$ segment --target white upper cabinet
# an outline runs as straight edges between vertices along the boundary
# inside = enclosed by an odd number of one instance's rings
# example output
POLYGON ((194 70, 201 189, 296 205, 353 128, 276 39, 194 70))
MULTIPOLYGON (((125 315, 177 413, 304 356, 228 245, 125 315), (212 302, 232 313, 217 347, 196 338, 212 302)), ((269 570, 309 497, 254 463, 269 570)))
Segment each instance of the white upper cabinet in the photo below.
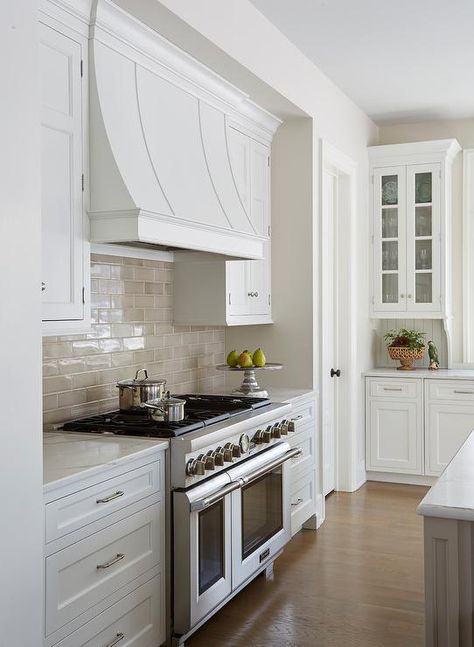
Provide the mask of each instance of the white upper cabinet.
MULTIPOLYGON (((47 24, 41 23, 40 30, 41 132, 42 245, 43 258, 42 265, 43 314, 44 322, 82 322, 85 316, 84 235, 83 193, 82 82, 81 74, 84 43, 56 30, 47 24)), ((57 327, 56 323, 49 326, 57 327)))
POLYGON ((249 186, 252 158, 260 154, 268 158, 266 149, 280 121, 250 101, 248 96, 107 0, 98 0, 91 35, 92 68, 91 103, 91 240, 97 242, 157 245, 161 247, 215 253, 241 259, 262 259, 268 235, 265 191, 267 170, 261 170, 252 199, 249 186), (263 143, 250 144, 249 138, 229 126, 231 122, 241 125, 263 143))
MULTIPOLYGON (((177 325, 250 325, 272 323, 271 304, 271 244, 269 239, 264 245, 264 260, 223 260, 209 255, 182 253, 175 254, 175 285, 174 320, 177 325)), ((270 235, 270 147, 229 126, 227 136, 232 173, 244 213, 248 223, 256 231, 270 235)))
POLYGON ((447 318, 450 312, 449 276, 450 266, 451 190, 451 165, 460 148, 455 139, 409 144, 377 146, 369 148, 372 201, 372 241, 373 245, 371 313, 373 317, 398 318, 403 314, 412 318, 447 318))

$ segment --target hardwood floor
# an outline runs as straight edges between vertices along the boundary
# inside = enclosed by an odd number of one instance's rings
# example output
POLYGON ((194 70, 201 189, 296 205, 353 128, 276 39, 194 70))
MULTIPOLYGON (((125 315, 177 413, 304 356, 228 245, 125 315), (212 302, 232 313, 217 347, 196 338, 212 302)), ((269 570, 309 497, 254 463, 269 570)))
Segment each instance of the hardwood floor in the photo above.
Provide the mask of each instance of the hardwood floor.
POLYGON ((303 531, 296 535, 276 562, 274 580, 269 582, 259 576, 186 642, 187 647, 423 647, 424 628, 422 519, 415 514, 415 508, 426 492, 424 487, 373 483, 368 483, 355 494, 335 493, 327 499, 327 521, 317 532, 303 531))

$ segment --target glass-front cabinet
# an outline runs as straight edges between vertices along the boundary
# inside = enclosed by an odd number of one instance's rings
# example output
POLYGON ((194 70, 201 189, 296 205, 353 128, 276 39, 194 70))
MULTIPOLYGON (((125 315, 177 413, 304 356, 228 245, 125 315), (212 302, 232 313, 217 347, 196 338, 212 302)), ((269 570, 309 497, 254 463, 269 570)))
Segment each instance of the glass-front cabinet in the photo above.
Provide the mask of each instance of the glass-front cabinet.
POLYGON ((449 188, 451 163, 460 148, 455 140, 443 140, 436 142, 370 147, 369 152, 371 160, 372 198, 372 241, 373 245, 371 310, 374 317, 397 318, 402 312, 414 318, 443 318, 448 315, 449 299, 446 293, 449 252, 447 247, 449 226, 450 196, 449 188))

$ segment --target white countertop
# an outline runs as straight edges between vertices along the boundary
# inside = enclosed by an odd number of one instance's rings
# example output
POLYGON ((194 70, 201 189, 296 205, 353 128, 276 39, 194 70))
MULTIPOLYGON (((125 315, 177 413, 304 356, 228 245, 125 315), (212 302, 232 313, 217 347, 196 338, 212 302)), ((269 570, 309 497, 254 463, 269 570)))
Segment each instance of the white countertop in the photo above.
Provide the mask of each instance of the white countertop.
POLYGON ((429 491, 419 505, 417 509, 418 514, 425 516, 474 521, 474 431, 461 447, 443 473, 429 491))
POLYGON ((378 368, 370 369, 362 374, 366 377, 390 377, 428 379, 459 379, 474 380, 474 370, 466 369, 444 369, 432 370, 424 368, 418 368, 413 371, 398 370, 395 366, 394 368, 378 368))
POLYGON ((44 493, 56 487, 65 485, 80 478, 98 473, 102 470, 117 465, 123 465, 130 461, 168 448, 168 440, 115 436, 109 436, 62 432, 52 432, 43 434, 43 475, 44 493))

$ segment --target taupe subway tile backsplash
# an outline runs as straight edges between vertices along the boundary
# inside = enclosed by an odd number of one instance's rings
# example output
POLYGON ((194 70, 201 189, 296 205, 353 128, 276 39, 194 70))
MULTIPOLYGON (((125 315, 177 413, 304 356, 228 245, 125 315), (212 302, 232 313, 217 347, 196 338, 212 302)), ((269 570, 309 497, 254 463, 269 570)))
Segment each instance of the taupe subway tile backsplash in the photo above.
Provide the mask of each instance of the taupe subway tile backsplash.
POLYGON ((138 368, 146 368, 150 376, 165 378, 169 389, 176 393, 203 391, 224 386, 224 376, 215 369, 215 365, 225 361, 224 328, 173 326, 173 263, 92 254, 91 260, 91 295, 92 321, 91 330, 83 334, 43 338, 43 415, 45 427, 68 420, 113 410, 118 407, 118 392, 115 385, 118 380, 134 377, 138 368))

